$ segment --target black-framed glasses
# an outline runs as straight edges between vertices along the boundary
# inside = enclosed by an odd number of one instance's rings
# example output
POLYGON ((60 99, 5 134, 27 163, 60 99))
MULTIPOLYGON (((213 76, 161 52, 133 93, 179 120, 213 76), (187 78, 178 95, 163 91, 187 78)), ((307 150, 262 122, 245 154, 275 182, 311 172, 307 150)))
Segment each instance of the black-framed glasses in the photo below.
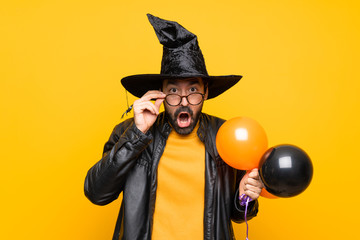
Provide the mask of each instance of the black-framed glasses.
POLYGON ((184 97, 186 98, 187 102, 191 105, 199 105, 204 99, 204 94, 200 93, 192 93, 186 96, 182 96, 177 94, 170 94, 166 95, 165 100, 168 105, 172 106, 176 106, 180 105, 181 102, 184 97))

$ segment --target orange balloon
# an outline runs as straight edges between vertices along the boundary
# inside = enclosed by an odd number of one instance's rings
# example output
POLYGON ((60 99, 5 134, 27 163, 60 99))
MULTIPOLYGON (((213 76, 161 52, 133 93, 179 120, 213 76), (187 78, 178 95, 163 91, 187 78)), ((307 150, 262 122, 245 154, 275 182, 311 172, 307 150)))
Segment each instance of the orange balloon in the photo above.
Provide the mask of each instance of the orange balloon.
POLYGON ((271 199, 277 199, 278 197, 270 193, 264 188, 263 187, 261 194, 260 192, 260 196, 271 199))
POLYGON ((236 117, 225 122, 220 128, 216 137, 216 144, 218 152, 223 160, 229 165, 237 169, 248 170, 258 168, 259 162, 262 156, 267 149, 268 145, 268 141, 264 130, 259 123, 252 119, 247 117, 236 117))

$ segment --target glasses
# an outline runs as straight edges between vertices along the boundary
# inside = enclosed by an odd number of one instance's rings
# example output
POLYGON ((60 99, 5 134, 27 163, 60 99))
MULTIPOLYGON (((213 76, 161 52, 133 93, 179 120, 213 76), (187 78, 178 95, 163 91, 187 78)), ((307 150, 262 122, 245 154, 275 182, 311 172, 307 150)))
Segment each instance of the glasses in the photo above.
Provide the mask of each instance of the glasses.
POLYGON ((187 102, 191 105, 199 105, 204 99, 204 94, 200 93, 192 93, 186 96, 182 96, 177 94, 170 94, 166 95, 165 100, 169 106, 176 106, 180 105, 181 102, 184 97, 186 98, 187 102))

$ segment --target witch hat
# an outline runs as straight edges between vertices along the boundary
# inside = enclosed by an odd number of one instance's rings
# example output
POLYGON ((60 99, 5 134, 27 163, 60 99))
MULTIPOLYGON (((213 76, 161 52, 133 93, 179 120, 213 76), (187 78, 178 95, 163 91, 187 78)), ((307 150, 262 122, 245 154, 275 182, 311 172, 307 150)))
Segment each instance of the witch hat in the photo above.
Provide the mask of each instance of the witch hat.
POLYGON ((163 46, 163 54, 160 74, 143 74, 127 76, 122 79, 121 82, 125 89, 135 96, 141 98, 148 90, 159 90, 162 85, 162 81, 166 79, 178 79, 195 78, 199 77, 208 82, 208 99, 216 97, 230 88, 238 82, 243 77, 239 75, 213 76, 209 76, 207 72, 204 59, 197 40, 197 36, 187 30, 176 22, 164 20, 147 13, 147 15, 149 20, 154 29, 157 36, 160 42, 163 46))

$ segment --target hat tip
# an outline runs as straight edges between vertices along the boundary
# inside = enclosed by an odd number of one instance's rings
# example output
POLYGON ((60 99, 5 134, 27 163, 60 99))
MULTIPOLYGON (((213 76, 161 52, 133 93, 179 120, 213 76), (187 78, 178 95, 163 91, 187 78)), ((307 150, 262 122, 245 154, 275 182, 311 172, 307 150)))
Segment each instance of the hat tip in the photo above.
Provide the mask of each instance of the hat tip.
POLYGON ((154 21, 156 17, 149 13, 145 14, 147 15, 149 21, 152 22, 154 21))

